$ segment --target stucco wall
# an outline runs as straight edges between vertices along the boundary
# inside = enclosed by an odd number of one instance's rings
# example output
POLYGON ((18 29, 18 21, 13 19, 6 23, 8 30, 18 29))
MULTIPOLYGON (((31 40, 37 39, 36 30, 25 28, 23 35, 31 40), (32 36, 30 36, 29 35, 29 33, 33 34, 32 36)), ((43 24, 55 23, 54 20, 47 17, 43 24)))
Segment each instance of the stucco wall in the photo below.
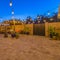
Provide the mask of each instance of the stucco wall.
POLYGON ((15 27, 15 31, 18 32, 19 32, 24 29, 24 25, 14 25, 16 26, 13 25, 10 27, 14 30, 15 27))
POLYGON ((29 28, 30 35, 33 35, 33 24, 26 24, 25 26, 29 28))
POLYGON ((46 22, 45 25, 45 36, 49 36, 49 27, 52 27, 56 29, 54 30, 60 34, 60 22, 54 22, 50 23, 46 22))
MULTIPOLYGON (((24 30, 25 27, 28 27, 30 30, 29 31, 32 36, 34 34, 34 30, 37 33, 38 32, 39 34, 41 33, 42 35, 43 33, 40 32, 44 32, 45 33, 45 36, 49 36, 49 28, 51 26, 54 27, 56 32, 58 32, 60 34, 60 22, 52 22, 52 23, 45 22, 45 24, 44 23, 43 24, 23 24, 23 25, 15 25, 15 31, 18 32, 24 30), (36 31, 35 30, 36 30, 36 31), (39 32, 38 31, 39 31, 39 32)), ((14 25, 9 26, 11 27, 12 30, 14 30, 14 25)), ((3 27, 2 26, 0 26, 0 30, 2 30, 3 27)), ((5 29, 5 28, 4 28, 5 29)))

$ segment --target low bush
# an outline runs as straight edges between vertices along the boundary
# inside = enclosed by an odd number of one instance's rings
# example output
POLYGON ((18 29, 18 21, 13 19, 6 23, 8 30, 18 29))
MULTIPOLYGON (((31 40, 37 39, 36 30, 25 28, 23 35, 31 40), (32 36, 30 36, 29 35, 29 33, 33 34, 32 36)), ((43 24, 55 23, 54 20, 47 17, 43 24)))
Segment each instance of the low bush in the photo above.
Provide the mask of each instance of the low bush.
POLYGON ((60 34, 59 33, 55 33, 57 34, 54 36, 56 36, 56 40, 60 40, 60 34))
POLYGON ((56 40, 60 40, 60 36, 59 33, 55 33, 52 38, 52 39, 56 40))
POLYGON ((55 36, 55 28, 51 26, 50 25, 49 30, 50 38, 54 38, 52 37, 55 36))
POLYGON ((29 32, 25 32, 23 33, 29 35, 29 32))
POLYGON ((4 34, 5 39, 7 36, 8 38, 8 33, 6 31, 4 34))
POLYGON ((23 29, 21 32, 20 30, 20 34, 24 34, 24 33, 23 29))
POLYGON ((19 33, 15 33, 15 38, 18 39, 19 37, 19 33))

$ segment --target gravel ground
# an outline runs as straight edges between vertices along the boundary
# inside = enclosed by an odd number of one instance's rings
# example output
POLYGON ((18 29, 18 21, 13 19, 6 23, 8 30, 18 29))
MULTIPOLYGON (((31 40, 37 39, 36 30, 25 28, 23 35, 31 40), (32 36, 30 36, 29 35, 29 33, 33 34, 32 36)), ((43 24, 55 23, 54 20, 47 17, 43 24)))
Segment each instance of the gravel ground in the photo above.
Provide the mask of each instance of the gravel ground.
POLYGON ((56 40, 49 40, 49 38, 41 36, 33 36, 27 35, 29 36, 25 35, 20 35, 19 39, 12 38, 8 37, 10 38, 3 38, 2 34, 1 36, 0 34, 0 60, 60 60, 60 41, 56 40))

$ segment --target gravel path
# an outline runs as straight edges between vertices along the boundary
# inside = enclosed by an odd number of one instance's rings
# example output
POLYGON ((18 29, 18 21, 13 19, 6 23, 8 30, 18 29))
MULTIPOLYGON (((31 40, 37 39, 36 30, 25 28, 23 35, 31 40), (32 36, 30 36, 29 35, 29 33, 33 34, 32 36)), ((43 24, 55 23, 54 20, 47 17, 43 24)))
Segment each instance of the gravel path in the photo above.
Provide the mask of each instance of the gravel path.
POLYGON ((20 38, 19 39, 11 38, 2 38, 4 37, 0 36, 0 60, 60 60, 60 41, 53 40, 49 40, 48 38, 40 36, 32 36, 28 35, 30 36, 24 35, 20 35, 20 38))

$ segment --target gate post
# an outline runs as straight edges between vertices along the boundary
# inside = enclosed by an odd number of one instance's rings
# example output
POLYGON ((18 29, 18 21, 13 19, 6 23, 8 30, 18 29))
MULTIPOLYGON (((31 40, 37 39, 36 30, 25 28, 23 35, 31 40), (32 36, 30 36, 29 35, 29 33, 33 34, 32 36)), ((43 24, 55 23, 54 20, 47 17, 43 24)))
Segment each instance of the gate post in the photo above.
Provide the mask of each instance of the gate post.
POLYGON ((45 22, 45 36, 48 37, 49 36, 48 29, 48 22, 45 22))

